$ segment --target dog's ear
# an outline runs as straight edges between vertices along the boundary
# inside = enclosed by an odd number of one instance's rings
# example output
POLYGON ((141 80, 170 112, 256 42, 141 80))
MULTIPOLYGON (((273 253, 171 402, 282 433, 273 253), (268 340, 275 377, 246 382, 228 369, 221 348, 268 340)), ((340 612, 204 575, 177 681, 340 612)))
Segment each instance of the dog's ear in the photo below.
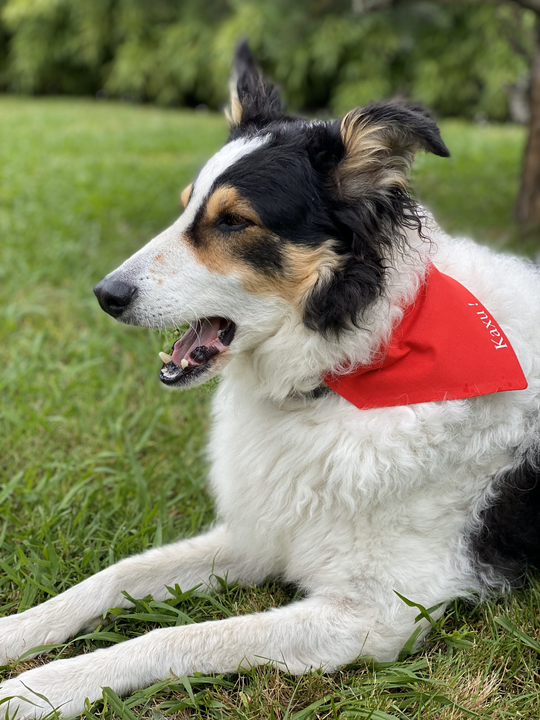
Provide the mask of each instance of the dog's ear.
POLYGON ((421 149, 442 157, 448 157, 450 153, 442 140, 437 125, 420 106, 397 103, 374 103, 363 108, 350 111, 340 122, 340 133, 344 149, 344 156, 337 166, 335 176, 340 195, 349 200, 371 191, 406 191, 408 186, 408 174, 417 152, 421 149))
POLYGON ((359 325, 367 307, 384 292, 386 271, 393 261, 393 254, 404 249, 407 243, 407 231, 411 229, 421 232, 420 209, 408 192, 408 174, 417 151, 424 150, 446 158, 449 154, 435 123, 420 107, 395 103, 376 103, 350 112, 339 122, 313 128, 312 134, 318 133, 318 141, 312 144, 311 162, 326 184, 328 195, 327 201, 332 224, 335 229, 335 248, 342 257, 340 269, 317 284, 305 304, 304 321, 307 326, 324 334, 359 325))
POLYGON ((260 71, 245 39, 239 43, 236 49, 233 65, 233 71, 230 84, 231 100, 230 110, 228 117, 231 129, 251 125, 257 128, 263 127, 273 121, 278 120, 284 116, 284 110, 278 88, 265 80, 260 71))
POLYGON ((191 182, 189 185, 184 188, 180 195, 180 202, 184 209, 187 205, 191 195, 193 185, 191 182))

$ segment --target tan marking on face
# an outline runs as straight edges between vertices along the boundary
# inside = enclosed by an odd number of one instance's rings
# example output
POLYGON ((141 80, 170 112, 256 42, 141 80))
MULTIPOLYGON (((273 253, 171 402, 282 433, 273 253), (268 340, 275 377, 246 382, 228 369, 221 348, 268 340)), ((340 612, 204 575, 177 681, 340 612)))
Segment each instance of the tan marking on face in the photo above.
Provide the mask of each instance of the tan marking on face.
POLYGON ((321 246, 314 248, 294 245, 285 241, 281 241, 284 246, 283 250, 284 270, 281 275, 273 277, 258 271, 248 264, 239 260, 233 270, 240 276, 243 287, 251 293, 268 297, 277 297, 294 306, 301 315, 303 308, 310 293, 317 283, 323 282, 333 274, 342 264, 342 260, 333 249, 333 240, 328 240, 321 246))
POLYGON ((164 261, 164 254, 161 252, 154 257, 154 262, 157 263, 163 263, 164 261))
POLYGON ((228 214, 233 215, 239 215, 249 220, 259 226, 263 225, 257 213, 251 204, 244 198, 240 194, 237 189, 231 186, 222 186, 215 191, 208 199, 206 204, 203 221, 213 224, 221 217, 228 214))
POLYGON ((361 110, 356 109, 349 112, 341 121, 341 135, 345 148, 345 156, 338 166, 336 172, 337 183, 342 195, 351 198, 360 196, 371 187, 383 188, 396 187, 405 191, 408 185, 408 172, 415 154, 398 145, 395 132, 386 126, 371 124, 361 110))
POLYGON ((263 228, 257 213, 248 201, 241 196, 236 188, 229 186, 223 186, 215 190, 207 200, 202 217, 190 234, 195 235, 197 240, 193 242, 193 250, 198 260, 214 272, 225 274, 238 272, 238 266, 242 267, 246 264, 239 261, 238 257, 244 247, 254 242, 263 233, 268 231, 263 228), (222 232, 215 224, 227 214, 245 217, 256 224, 242 231, 226 233, 222 232))
POLYGON ((224 186, 217 189, 207 201, 202 217, 194 231, 198 240, 191 245, 197 259, 213 272, 239 276, 244 289, 253 294, 280 298, 300 308, 316 283, 328 277, 341 265, 342 261, 333 248, 334 241, 330 239, 320 246, 313 248, 293 244, 282 239, 264 226, 253 206, 234 187, 224 186), (278 245, 282 254, 283 270, 273 273, 254 267, 242 257, 250 247, 255 248, 262 243, 278 245), (215 225, 226 214, 242 216, 254 223, 243 230, 224 233, 215 225))
POLYGON ((180 196, 181 203, 184 208, 187 206, 191 193, 193 184, 191 183, 183 190, 180 196))
POLYGON ((343 261, 333 248, 335 242, 330 239, 320 246, 313 248, 288 244, 285 250, 287 273, 286 281, 281 283, 281 294, 285 299, 298 307, 302 307, 309 294, 316 284, 330 278, 333 273, 342 265, 343 261))

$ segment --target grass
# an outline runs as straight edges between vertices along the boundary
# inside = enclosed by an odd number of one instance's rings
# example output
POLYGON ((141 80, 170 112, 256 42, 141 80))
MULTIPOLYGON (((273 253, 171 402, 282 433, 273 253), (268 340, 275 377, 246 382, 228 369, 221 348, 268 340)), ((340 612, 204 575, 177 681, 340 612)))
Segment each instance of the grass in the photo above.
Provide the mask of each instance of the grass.
MULTIPOLYGON (((227 135, 224 120, 219 116, 90 102, 0 98, 0 400, 0 603, 6 613, 23 610, 57 593, 124 556, 198 532, 212 520, 212 504, 205 488, 208 389, 200 388, 181 395, 166 392, 157 380, 158 350, 169 348, 158 333, 119 325, 100 311, 90 289, 97 281, 178 215, 178 192, 227 135)), ((311 718, 435 718, 540 718, 540 583, 534 579, 529 587, 510 598, 474 607, 457 601, 438 624, 421 652, 385 667, 351 666, 332 676, 316 673, 298 679, 266 667, 234 676, 182 678, 143 690, 122 701, 110 692, 84 714, 88 718, 264 718, 304 720, 311 718)), ((442 131, 454 155, 450 160, 421 156, 414 177, 415 191, 451 232, 470 232, 483 241, 533 252, 540 241, 532 232, 523 239, 511 219, 524 135, 519 127, 477 127, 459 122, 445 122, 442 131)), ((255 611, 286 603, 296 594, 294 588, 270 584, 260 588, 225 588, 217 598, 183 587, 165 608, 141 599, 133 610, 110 616, 97 631, 39 657, 0 670, 3 677, 56 657, 85 652, 158 627, 255 611)))
POLYGON ((443 137, 451 152, 449 160, 422 153, 417 159, 413 179, 413 186, 419 198, 435 211, 438 220, 446 231, 452 234, 466 234, 500 249, 511 249, 518 252, 534 255, 540 250, 540 232, 537 228, 519 229, 513 221, 513 216, 524 149, 525 131, 523 127, 503 125, 475 126, 465 122, 455 120, 441 123, 443 137))

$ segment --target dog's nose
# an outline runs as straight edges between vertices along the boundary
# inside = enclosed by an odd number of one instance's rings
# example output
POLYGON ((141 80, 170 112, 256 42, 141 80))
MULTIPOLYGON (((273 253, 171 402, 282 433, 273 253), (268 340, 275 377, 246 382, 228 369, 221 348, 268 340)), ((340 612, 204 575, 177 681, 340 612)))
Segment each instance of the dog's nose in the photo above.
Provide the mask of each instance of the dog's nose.
POLYGON ((125 282, 106 277, 96 285, 93 289, 101 307, 107 313, 116 318, 120 316, 134 300, 138 292, 136 287, 125 282))

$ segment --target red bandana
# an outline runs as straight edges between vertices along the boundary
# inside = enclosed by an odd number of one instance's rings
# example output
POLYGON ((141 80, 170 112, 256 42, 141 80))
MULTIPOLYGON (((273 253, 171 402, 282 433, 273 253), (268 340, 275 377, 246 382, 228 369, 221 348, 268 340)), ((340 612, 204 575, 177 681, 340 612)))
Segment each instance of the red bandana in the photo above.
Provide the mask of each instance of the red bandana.
POLYGON ((434 401, 460 399, 503 391, 525 389, 527 382, 515 353, 504 333, 481 303, 461 284, 431 265, 423 284, 414 302, 408 308, 401 323, 395 329, 382 359, 368 366, 363 366, 348 374, 339 375, 327 374, 323 379, 330 388, 360 409, 387 407, 434 401))

